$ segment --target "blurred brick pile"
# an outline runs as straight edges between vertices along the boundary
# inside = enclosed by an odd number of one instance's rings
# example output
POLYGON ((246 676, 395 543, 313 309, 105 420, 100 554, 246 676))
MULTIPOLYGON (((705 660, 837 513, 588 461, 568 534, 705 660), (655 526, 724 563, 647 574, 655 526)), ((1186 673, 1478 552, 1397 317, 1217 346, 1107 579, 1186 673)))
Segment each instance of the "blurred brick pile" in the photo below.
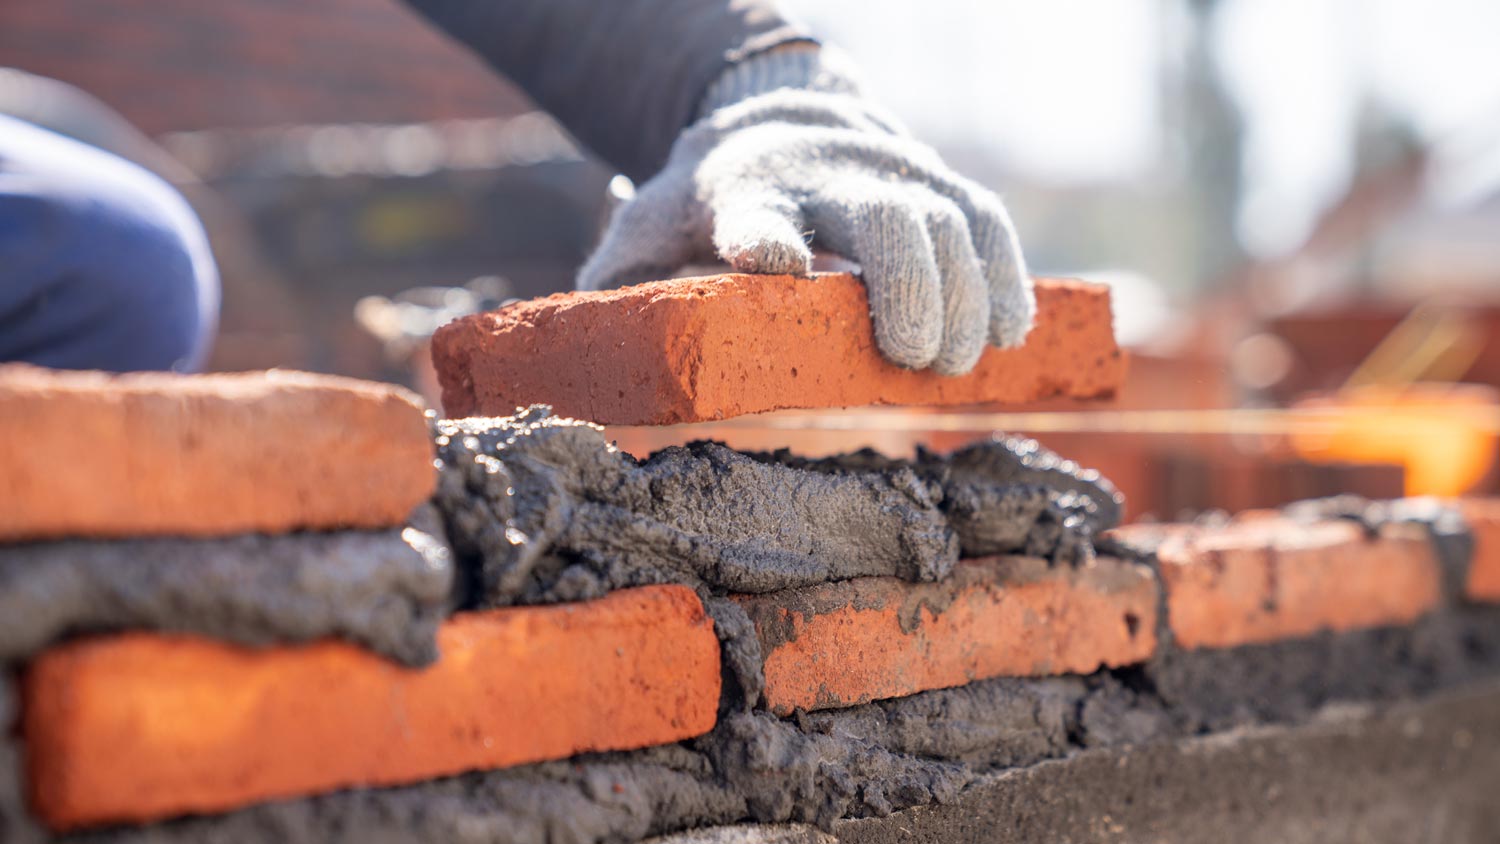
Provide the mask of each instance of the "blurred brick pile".
POLYGON ((292 123, 421 121, 512 113, 529 110, 523 97, 400 3, 389 0, 329 0, 310 4, 287 0, 227 0, 208 4, 191 0, 61 0, 49 3, 0 3, 0 66, 13 66, 74 84, 102 99, 149 135, 211 127, 253 127, 292 123))

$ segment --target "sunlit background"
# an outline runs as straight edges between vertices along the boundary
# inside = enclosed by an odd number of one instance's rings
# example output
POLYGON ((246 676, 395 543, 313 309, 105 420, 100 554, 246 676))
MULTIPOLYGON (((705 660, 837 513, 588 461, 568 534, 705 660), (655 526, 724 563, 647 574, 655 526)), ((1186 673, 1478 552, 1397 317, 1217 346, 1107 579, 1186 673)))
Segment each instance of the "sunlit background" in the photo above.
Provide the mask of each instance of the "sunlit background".
MULTIPOLYGON (((1000 191, 1011 208, 1035 273, 1081 276, 1114 285, 1118 337, 1134 352, 1130 386, 1113 406, 1028 429, 1049 444, 1112 475, 1130 495, 1133 514, 1172 517, 1185 508, 1245 508, 1348 489, 1372 495, 1495 491, 1496 388, 1500 382, 1500 4, 1489 0, 927 0, 785 0, 782 9, 855 57, 871 92, 959 169, 1000 191)), ((604 219, 613 175, 514 90, 393 0, 56 0, 0 4, 0 66, 30 72, 0 74, 0 108, 140 161, 180 185, 206 220, 225 279, 225 315, 212 366, 227 369, 285 366, 404 381, 429 391, 424 336, 454 314, 566 288, 604 219)), ((812 452, 855 442, 780 424, 707 432, 751 445, 791 444, 812 452)), ((919 438, 952 444, 984 433, 930 434, 912 422, 910 433, 868 432, 863 441, 898 451, 919 438)), ((685 437, 686 432, 619 431, 622 443, 641 451, 685 437)))

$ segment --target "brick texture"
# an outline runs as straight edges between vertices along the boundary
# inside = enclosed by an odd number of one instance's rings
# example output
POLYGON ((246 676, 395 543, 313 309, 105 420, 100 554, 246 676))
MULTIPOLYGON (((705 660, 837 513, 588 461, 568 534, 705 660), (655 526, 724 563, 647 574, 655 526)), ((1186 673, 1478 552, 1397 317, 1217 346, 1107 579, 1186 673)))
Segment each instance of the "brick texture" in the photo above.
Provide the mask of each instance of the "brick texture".
POLYGON ((147 374, 121 376, 9 366, 0 370, 0 541, 70 536, 221 535, 248 532, 278 533, 297 529, 372 528, 399 525, 434 489, 433 447, 422 407, 412 394, 394 386, 286 371, 202 376, 147 374))
POLYGON ((1124 377, 1124 359, 1114 340, 1108 288, 1074 281, 1037 280, 1038 323, 1021 349, 989 349, 971 374, 957 378, 903 369, 885 361, 876 350, 864 286, 846 273, 811 277, 730 275, 649 283, 605 292, 560 294, 455 321, 437 332, 432 353, 442 383, 444 408, 452 416, 511 414, 517 406, 547 402, 559 413, 604 424, 653 425, 712 420, 775 409, 891 405, 938 405, 1027 401, 1056 396, 1084 398, 1110 396, 1124 377))
POLYGON ((598 601, 572 605, 503 609, 455 616, 440 632, 441 661, 426 670, 405 669, 341 642, 253 651, 195 638, 136 633, 61 646, 40 656, 25 676, 23 717, 33 807, 42 820, 57 831, 112 822, 141 822, 186 813, 224 810, 261 800, 356 786, 404 783, 462 771, 561 758, 583 751, 639 748, 703 734, 715 724, 720 682, 718 641, 696 595, 680 585, 622 590, 598 601))
POLYGON ((842 707, 1000 676, 1028 676, 1091 672, 1102 666, 1117 666, 1146 660, 1154 651, 1158 596, 1155 579, 1147 568, 1104 557, 1083 568, 1050 567, 1043 559, 1006 557, 961 562, 953 577, 938 584, 912 584, 892 578, 865 578, 737 599, 753 620, 764 652, 766 706, 777 713, 842 707))
POLYGON ((1500 603, 1500 499, 1494 498, 1461 499, 1456 503, 1472 531, 1474 539, 1474 549, 1466 579, 1465 594, 1471 600, 1483 602, 1500 603))
POLYGON ((215 127, 335 122, 404 122, 513 113, 530 109, 520 92, 486 69, 478 58, 442 34, 403 3, 390 0, 320 0, 314 4, 290 0, 52 0, 0 3, 0 66, 16 67, 69 82, 105 101, 148 134, 215 127))
POLYGON ((1264 516, 1218 528, 1161 528, 1160 571, 1167 593, 1168 619, 1177 644, 1185 648, 1228 647, 1310 635, 1325 630, 1337 631, 1411 623, 1441 601, 1440 568, 1423 528, 1414 524, 1388 524, 1373 538, 1352 522, 1340 521, 1300 524, 1281 517, 1264 516))

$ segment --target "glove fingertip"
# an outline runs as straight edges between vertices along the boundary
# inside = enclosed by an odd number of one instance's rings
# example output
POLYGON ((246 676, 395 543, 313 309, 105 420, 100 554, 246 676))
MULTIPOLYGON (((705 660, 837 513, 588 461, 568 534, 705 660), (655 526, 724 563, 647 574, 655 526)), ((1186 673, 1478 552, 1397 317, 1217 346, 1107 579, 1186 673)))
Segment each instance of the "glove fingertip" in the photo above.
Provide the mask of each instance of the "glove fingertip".
POLYGON ((932 363, 931 367, 934 372, 946 376, 959 376, 968 374, 974 369, 981 357, 985 347, 983 336, 979 336, 979 343, 967 343, 962 351, 949 350, 937 357, 932 363))
POLYGON ((892 329, 888 326, 883 327, 877 319, 875 342, 883 357, 899 366, 909 369, 924 369, 932 365, 940 351, 942 338, 936 333, 930 334, 913 330, 892 329))
POLYGON ((728 244, 721 251, 721 257, 737 271, 751 273, 807 275, 811 272, 812 252, 800 238, 794 242, 767 238, 753 242, 728 244))
POLYGON ((1034 325, 1036 308, 1034 294, 1029 284, 1015 296, 1007 297, 1005 301, 995 302, 991 315, 990 336, 991 344, 1001 348, 1014 348, 1023 344, 1034 325))

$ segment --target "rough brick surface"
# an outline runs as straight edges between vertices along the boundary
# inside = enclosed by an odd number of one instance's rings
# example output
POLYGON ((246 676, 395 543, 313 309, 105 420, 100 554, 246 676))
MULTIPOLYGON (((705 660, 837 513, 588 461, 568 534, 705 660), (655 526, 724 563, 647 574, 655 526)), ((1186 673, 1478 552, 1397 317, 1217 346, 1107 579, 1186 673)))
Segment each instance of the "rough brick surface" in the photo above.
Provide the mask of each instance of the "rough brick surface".
POLYGON ((1474 548, 1466 578, 1465 593, 1469 599, 1482 602, 1500 603, 1500 499, 1494 498, 1462 499, 1456 502, 1474 536, 1474 548))
POLYGON ((254 532, 276 533, 299 529, 369 528, 399 525, 434 489, 433 447, 421 406, 411 393, 389 385, 285 371, 199 376, 144 374, 122 376, 10 366, 0 370, 0 541, 79 536, 183 535, 202 536, 254 532))
POLYGON ((1036 558, 1004 557, 962 562, 950 579, 936 584, 912 584, 892 578, 864 578, 738 599, 754 622, 764 655, 766 706, 779 714, 852 705, 934 689, 958 686, 986 677, 1089 673, 1102 666, 1117 666, 1146 660, 1154 651, 1158 596, 1155 579, 1147 568, 1104 557, 1082 568, 1052 567, 1036 558))
POLYGON ((67 829, 103 823, 145 821, 183 813, 221 810, 260 800, 354 786, 409 782, 462 771, 558 758, 585 751, 636 748, 700 735, 714 727, 720 687, 719 648, 713 628, 694 592, 678 585, 628 589, 585 604, 506 609, 458 615, 440 632, 441 662, 425 670, 404 669, 341 642, 253 651, 200 639, 144 634, 78 642, 46 653, 34 663, 25 680, 23 716, 33 808, 49 827, 67 829))
POLYGON ((458 320, 441 329, 433 340, 433 356, 443 385, 445 410, 452 416, 512 414, 517 406, 546 402, 559 413, 604 424, 653 425, 711 420, 776 409, 892 405, 938 405, 1027 401, 1056 396, 1095 397, 1111 395, 1124 377, 1124 359, 1114 340, 1108 288, 1075 281, 1037 280, 1038 323, 1021 349, 988 349, 973 372, 960 378, 902 369, 883 360, 875 346, 864 285, 845 273, 812 277, 730 275, 649 283, 606 292, 561 294, 458 320))
POLYGON ((1324 630, 1338 631, 1410 623, 1439 604, 1441 597, 1441 570, 1424 529, 1417 524, 1393 524, 1382 527, 1376 537, 1368 537, 1360 526, 1346 520, 1303 524, 1279 517, 1265 517, 1221 527, 1168 529, 1157 553, 1167 594, 1168 618, 1177 644, 1186 648, 1229 647, 1309 635, 1324 630))

